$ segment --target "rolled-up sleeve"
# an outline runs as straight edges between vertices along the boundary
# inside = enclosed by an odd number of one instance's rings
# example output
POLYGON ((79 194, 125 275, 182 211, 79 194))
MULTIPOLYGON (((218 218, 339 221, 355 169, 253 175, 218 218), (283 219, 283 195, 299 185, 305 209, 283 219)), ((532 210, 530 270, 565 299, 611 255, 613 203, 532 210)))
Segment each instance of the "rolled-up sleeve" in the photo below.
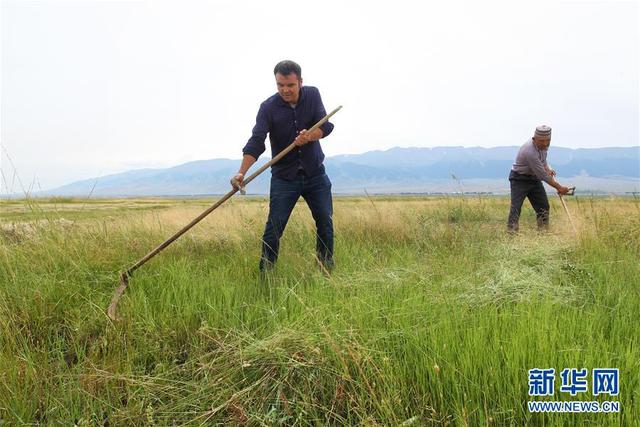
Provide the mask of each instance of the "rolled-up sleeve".
POLYGON ((265 151, 265 141, 267 134, 269 131, 269 120, 266 106, 263 102, 261 105, 256 118, 256 123, 252 131, 252 135, 243 149, 243 154, 249 154, 257 160, 261 154, 265 151))
MULTIPOLYGON (((324 106, 318 89, 314 87, 315 91, 315 95, 316 99, 314 115, 314 123, 316 123, 323 118, 327 114, 324 106)), ((328 136, 333 130, 334 126, 331 122, 327 121, 323 125, 319 126, 323 133, 323 137, 328 136)))

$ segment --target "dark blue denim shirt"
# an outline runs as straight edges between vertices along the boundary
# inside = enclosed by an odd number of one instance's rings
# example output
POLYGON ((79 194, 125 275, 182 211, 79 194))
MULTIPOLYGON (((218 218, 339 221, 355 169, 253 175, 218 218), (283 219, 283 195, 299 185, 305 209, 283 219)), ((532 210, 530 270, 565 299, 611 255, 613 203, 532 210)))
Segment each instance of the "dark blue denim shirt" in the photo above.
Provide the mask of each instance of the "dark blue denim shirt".
MULTIPOLYGON (((327 114, 317 88, 310 86, 302 86, 300 92, 298 102, 294 108, 282 99, 278 92, 270 97, 261 104, 256 118, 256 123, 252 131, 252 135, 243 149, 243 154, 248 154, 257 159, 265 150, 265 140, 268 132, 271 146, 272 157, 274 157, 293 142, 300 130, 309 129, 327 114)), ((299 169, 303 169, 305 174, 310 177, 324 172, 323 161, 325 157, 319 142, 316 140, 295 148, 277 163, 272 166, 272 172, 273 176, 284 179, 293 180, 297 177, 299 169)), ((332 132, 334 125, 326 121, 321 127, 324 136, 328 136, 332 132)))

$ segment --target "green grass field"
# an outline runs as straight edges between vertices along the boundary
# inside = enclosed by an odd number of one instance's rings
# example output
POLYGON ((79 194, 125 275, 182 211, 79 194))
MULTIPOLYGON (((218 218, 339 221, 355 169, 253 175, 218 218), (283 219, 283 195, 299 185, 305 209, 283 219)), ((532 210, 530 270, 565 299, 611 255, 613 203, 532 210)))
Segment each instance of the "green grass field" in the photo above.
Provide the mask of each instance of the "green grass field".
POLYGON ((284 235, 278 266, 266 278, 258 275, 259 246, 268 206, 267 200, 234 198, 135 273, 118 309, 124 320, 113 324, 104 314, 122 269, 132 264, 204 210, 213 200, 173 200, 161 199, 0 201, 0 424, 107 425, 470 425, 640 425, 640 200, 631 198, 589 198, 580 196, 567 200, 579 232, 574 235, 558 199, 552 199, 551 230, 539 235, 531 207, 525 204, 519 235, 505 233, 508 198, 339 198, 335 199, 336 269, 330 278, 317 269, 313 256, 314 226, 306 205, 299 204, 284 235), (620 368, 620 396, 571 395, 559 392, 561 369, 586 368, 602 368, 620 368), (620 402, 620 413, 535 414, 528 411, 527 400, 612 400, 620 402), (556 394, 550 398, 529 397, 528 369, 556 368, 556 394))

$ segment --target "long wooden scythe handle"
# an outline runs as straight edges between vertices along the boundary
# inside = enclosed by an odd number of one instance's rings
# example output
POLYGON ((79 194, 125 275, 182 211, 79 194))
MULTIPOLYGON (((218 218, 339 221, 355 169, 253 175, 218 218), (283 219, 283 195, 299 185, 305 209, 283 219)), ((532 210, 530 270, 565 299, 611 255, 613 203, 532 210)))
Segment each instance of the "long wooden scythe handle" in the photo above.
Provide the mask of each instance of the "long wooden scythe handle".
MULTIPOLYGON (((561 203, 567 215, 572 228, 575 234, 577 235, 578 233, 577 229, 573 221, 566 204, 562 194, 558 193, 561 203)), ((570 187, 569 189, 569 193, 566 194, 568 195, 574 195, 575 193, 575 187, 570 187)))
MULTIPOLYGON (((119 285, 116 289, 107 310, 108 317, 114 321, 119 319, 116 313, 117 304, 120 298, 123 294, 128 284, 128 280, 135 271, 160 252, 185 233, 195 225, 239 191, 239 188, 234 188, 188 224, 162 243, 125 271, 121 273, 119 285)), ((268 168, 279 161, 288 153, 295 148, 295 143, 291 144, 274 157, 268 162, 257 170, 247 178, 242 181, 244 185, 248 184, 268 168)), ((308 130, 309 133, 317 129, 343 107, 339 106, 324 117, 308 130)))

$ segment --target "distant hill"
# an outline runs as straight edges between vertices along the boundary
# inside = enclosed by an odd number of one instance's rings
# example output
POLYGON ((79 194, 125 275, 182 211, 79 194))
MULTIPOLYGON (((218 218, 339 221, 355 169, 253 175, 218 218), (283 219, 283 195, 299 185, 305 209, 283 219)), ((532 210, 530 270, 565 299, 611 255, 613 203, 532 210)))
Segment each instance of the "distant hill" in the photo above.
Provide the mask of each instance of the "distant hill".
MULTIPOLYGON (((519 146, 489 148, 471 147, 400 148, 349 155, 340 155, 327 158, 325 163, 335 193, 355 194, 370 193, 426 193, 477 192, 508 193, 508 173, 519 146)), ((79 181, 54 189, 41 192, 35 195, 86 196, 90 193, 94 196, 161 196, 222 194, 229 190, 228 178, 237 170, 240 160, 212 159, 190 162, 170 168, 137 170, 79 181)), ((563 183, 575 185, 584 192, 605 193, 640 192, 640 147, 581 149, 554 147, 550 150, 548 160, 557 171, 563 183)), ((270 173, 266 172, 247 187, 250 194, 268 194, 270 173)), ((252 171, 269 160, 261 158, 252 171)))

